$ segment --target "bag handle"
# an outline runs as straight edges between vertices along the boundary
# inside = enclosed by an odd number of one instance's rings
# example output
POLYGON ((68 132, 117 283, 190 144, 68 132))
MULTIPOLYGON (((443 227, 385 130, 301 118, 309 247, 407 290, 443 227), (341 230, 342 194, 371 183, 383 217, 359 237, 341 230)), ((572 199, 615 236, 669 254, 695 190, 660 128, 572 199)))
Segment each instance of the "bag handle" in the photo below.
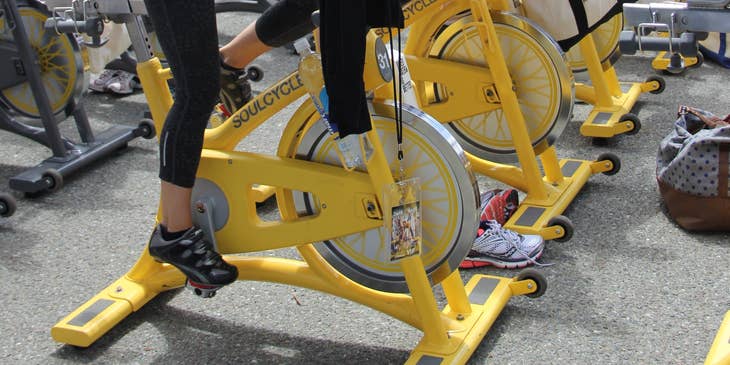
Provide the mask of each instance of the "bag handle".
MULTIPOLYGON (((705 125, 709 129, 728 126, 730 125, 730 115, 726 116, 725 118, 721 118, 711 113, 702 110, 687 106, 681 105, 678 111, 678 116, 680 116, 689 113, 694 115, 700 119, 705 125)), ((692 132, 691 133, 696 133, 696 131, 692 132)))

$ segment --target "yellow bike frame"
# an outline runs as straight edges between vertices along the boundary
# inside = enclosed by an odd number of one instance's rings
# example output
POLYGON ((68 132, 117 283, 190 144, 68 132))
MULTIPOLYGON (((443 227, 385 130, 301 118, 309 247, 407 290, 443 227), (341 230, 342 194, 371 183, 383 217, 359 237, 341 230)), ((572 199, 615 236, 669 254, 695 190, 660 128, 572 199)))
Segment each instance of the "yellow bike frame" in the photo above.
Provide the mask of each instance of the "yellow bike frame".
POLYGON ((706 358, 705 365, 725 365, 730 364, 730 311, 728 311, 725 316, 723 321, 717 333, 710 350, 706 358))
MULTIPOLYGON (((502 109, 518 155, 519 167, 497 163, 468 154, 473 171, 495 179, 525 192, 526 197, 504 227, 526 234, 538 234, 547 239, 569 239, 572 234, 572 224, 562 214, 592 175, 611 171, 618 167, 610 160, 589 161, 574 159, 558 159, 555 148, 551 146, 537 157, 533 149, 526 126, 493 22, 490 12, 513 11, 510 2, 505 0, 439 0, 426 2, 415 0, 403 5, 406 24, 410 29, 404 52, 411 75, 416 84, 419 108, 443 123, 497 109, 502 109), (479 31, 485 63, 490 67, 471 66, 451 61, 427 57, 427 51, 441 26, 448 20, 469 10, 474 18, 473 24, 479 31), (463 97, 450 99, 444 103, 428 104, 423 87, 425 82, 447 84, 449 89, 459 93, 463 97), (499 96, 498 103, 485 101, 484 94, 493 88, 499 96), (536 163, 539 156, 544 174, 536 163)), ((376 89, 376 97, 393 98, 391 87, 376 89)), ((381 30, 378 35, 387 39, 387 33, 381 30)))
MULTIPOLYGON (((449 305, 439 310, 421 258, 414 256, 401 260, 401 266, 410 294, 385 293, 360 285, 333 269, 310 243, 382 226, 383 222, 379 201, 382 187, 394 182, 375 129, 367 133, 375 152, 366 162, 368 172, 346 171, 340 167, 282 157, 275 157, 233 150, 238 141, 269 118, 278 110, 305 94, 296 73, 280 81, 259 95, 219 126, 206 132, 198 178, 212 180, 230 195, 231 217, 238 223, 215 232, 221 253, 239 253, 296 246, 303 261, 268 257, 226 256, 226 261, 238 268, 240 280, 268 281, 295 285, 339 296, 381 311, 423 331, 423 337, 407 363, 437 360, 446 363, 465 363, 508 301, 514 295, 540 295, 545 283, 538 272, 513 278, 476 275, 464 286, 458 270, 445 274, 441 283, 449 305), (256 214, 254 185, 263 184, 276 187, 282 220, 278 222, 262 222, 256 214), (299 217, 286 193, 292 190, 309 191, 317 195, 319 202, 327 205, 315 216, 299 217), (265 98, 277 98, 268 105, 265 98)), ((171 265, 156 262, 145 249, 135 265, 123 276, 57 323, 50 332, 56 341, 87 347, 131 313, 138 310, 160 292, 182 286, 187 278, 171 265)), ((138 71, 158 132, 173 101, 166 82, 171 75, 156 58, 138 64, 138 71)), ((311 116, 316 113, 310 102, 299 109, 283 133, 281 146, 289 146, 304 134, 311 116)), ((196 206, 197 214, 205 214, 211 207, 203 202, 196 206)), ((476 14, 485 10, 484 3, 474 2, 476 14)), ((368 48, 372 49, 372 36, 368 48)))
POLYGON ((581 126, 580 131, 583 136, 606 138, 625 133, 633 134, 639 131, 638 120, 633 120, 633 116, 629 116, 631 110, 641 94, 646 92, 659 93, 664 89, 663 80, 656 77, 650 77, 644 82, 620 83, 613 66, 609 65, 605 67, 601 64, 592 35, 588 34, 580 41, 578 45, 587 64, 591 85, 579 83, 576 86, 576 97, 594 106, 587 118, 581 126))

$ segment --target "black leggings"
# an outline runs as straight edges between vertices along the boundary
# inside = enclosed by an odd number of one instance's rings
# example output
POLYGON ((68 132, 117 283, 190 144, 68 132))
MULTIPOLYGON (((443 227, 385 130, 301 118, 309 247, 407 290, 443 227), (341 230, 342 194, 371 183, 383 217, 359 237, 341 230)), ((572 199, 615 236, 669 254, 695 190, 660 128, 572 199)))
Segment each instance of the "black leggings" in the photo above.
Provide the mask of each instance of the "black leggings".
POLYGON ((256 32, 260 40, 271 46, 280 46, 301 37, 312 30, 311 13, 319 4, 321 9, 321 29, 322 63, 325 82, 330 97, 329 112, 330 120, 338 125, 340 136, 363 133, 371 129, 370 115, 366 103, 364 85, 362 78, 364 62, 366 33, 369 26, 379 27, 392 26, 403 27, 403 13, 400 6, 408 0, 346 0, 323 1, 301 0, 281 0, 264 13, 257 23, 256 32))
POLYGON ((265 44, 271 47, 280 47, 300 38, 313 31, 315 27, 311 21, 311 14, 319 8, 319 0, 280 0, 267 9, 256 22, 256 33, 258 38, 265 44))
MULTIPOLYGON (((298 39, 313 31, 315 27, 311 20, 311 15, 314 11, 319 9, 319 0, 279 0, 266 10, 257 21, 256 26, 256 32, 258 37, 262 42, 271 47, 279 47, 285 45, 298 39)), ((410 0, 400 0, 400 4, 405 4, 410 0)))
MULTIPOLYGON (((214 0, 145 0, 149 16, 175 79, 175 100, 166 118, 160 138, 160 179, 181 187, 191 188, 194 184, 202 148, 205 129, 220 88, 219 72, 220 66, 214 0)), ((256 33, 261 41, 272 47, 284 45, 305 35, 314 29, 310 14, 319 7, 319 0, 280 0, 265 11, 256 23, 256 33)))
MULTIPOLYGON (((219 73, 220 66, 214 0, 145 0, 149 16, 175 79, 175 99, 164 124, 160 139, 160 179, 178 186, 189 188, 193 186, 202 148, 205 129, 220 88, 219 73)), ((256 25, 257 36, 267 45, 274 47, 286 44, 312 31, 311 14, 318 6, 318 0, 281 0, 264 12, 256 25)))
POLYGON ((220 61, 218 47, 214 0, 145 0, 148 13, 175 80, 175 100, 166 118, 160 138, 160 179, 181 187, 189 188, 193 186, 202 148, 205 129, 220 88, 219 73, 220 61))

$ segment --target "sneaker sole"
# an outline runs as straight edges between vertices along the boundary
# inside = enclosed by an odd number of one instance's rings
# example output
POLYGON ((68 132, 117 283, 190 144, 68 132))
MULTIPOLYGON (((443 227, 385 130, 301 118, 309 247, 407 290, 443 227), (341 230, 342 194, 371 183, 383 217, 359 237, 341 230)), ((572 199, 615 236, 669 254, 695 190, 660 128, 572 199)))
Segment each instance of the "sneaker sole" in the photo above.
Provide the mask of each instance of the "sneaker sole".
POLYGON ((467 258, 463 261, 461 263, 459 267, 461 269, 471 269, 489 266, 492 266, 491 263, 486 262, 482 261, 473 261, 467 258))
MULTIPOLYGON (((463 269, 468 269, 484 267, 489 266, 493 266, 497 268, 504 269, 517 269, 524 268, 533 264, 529 261, 511 262, 507 262, 494 259, 482 258, 470 258, 468 257, 464 260, 463 260, 459 267, 463 269)), ((542 255, 544 250, 542 250, 531 260, 535 261, 539 259, 542 255)))

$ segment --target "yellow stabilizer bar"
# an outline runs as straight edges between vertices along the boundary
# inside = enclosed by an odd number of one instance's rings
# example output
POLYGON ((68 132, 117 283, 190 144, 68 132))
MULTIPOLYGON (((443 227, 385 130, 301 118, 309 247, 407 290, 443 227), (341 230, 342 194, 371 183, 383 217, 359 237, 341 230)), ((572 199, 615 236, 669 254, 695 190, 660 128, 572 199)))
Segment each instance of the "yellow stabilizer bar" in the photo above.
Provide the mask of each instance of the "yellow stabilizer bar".
MULTIPOLYGON (((159 293, 147 286, 131 281, 125 275, 110 285, 56 324, 51 330, 51 336, 56 341, 81 347, 87 347, 133 312, 140 308, 159 293)), ((185 278, 180 274, 179 286, 183 286, 185 278)))
POLYGON ((490 177, 510 185, 526 193, 526 198, 504 227, 525 234, 537 234, 548 240, 562 237, 567 233, 559 226, 548 226, 549 221, 554 217, 561 214, 565 210, 592 175, 609 171, 615 168, 610 161, 591 161, 571 159, 563 159, 556 163, 552 162, 544 163, 546 167, 546 176, 542 178, 531 176, 515 166, 499 164, 477 158, 472 155, 467 154, 472 166, 473 171, 490 177), (547 171, 554 165, 559 165, 559 171, 547 171))
POLYGON ((730 364, 730 310, 726 314, 706 359, 705 365, 726 365, 730 364))
POLYGON ((51 335, 53 339, 59 342, 81 347, 87 347, 133 312, 138 310, 161 292, 184 286, 186 278, 182 273, 170 265, 156 262, 145 249, 135 265, 123 276, 107 287, 56 324, 51 330, 51 335))
MULTIPOLYGON (((580 128, 581 134, 585 136, 609 138, 619 134, 628 133, 638 127, 631 121, 621 119, 625 114, 629 113, 641 94, 651 89, 643 83, 631 83, 622 85, 629 85, 629 89, 619 97, 611 97, 612 103, 607 105, 596 104, 580 128)), ((584 87, 577 88, 576 90, 583 90, 584 87)))
POLYGON ((448 304, 442 311, 443 317, 447 319, 447 337, 446 341, 428 342, 426 336, 421 340, 408 359, 405 364, 463 364, 467 362, 512 296, 528 294, 536 291, 536 283, 531 279, 518 281, 515 279, 484 275, 474 275, 465 286, 468 300, 471 307, 471 312, 455 311, 448 304))
POLYGON ((623 117, 632 110, 640 94, 648 92, 657 94, 664 90, 664 80, 658 77, 649 77, 645 82, 633 83, 619 83, 615 70, 612 66, 604 69, 601 63, 592 35, 588 34, 579 43, 580 50, 585 60, 591 82, 591 86, 576 82, 576 98, 591 104, 594 108, 580 128, 581 135, 590 137, 609 138, 619 134, 628 133, 633 134, 639 131, 638 119, 634 121, 623 117))

